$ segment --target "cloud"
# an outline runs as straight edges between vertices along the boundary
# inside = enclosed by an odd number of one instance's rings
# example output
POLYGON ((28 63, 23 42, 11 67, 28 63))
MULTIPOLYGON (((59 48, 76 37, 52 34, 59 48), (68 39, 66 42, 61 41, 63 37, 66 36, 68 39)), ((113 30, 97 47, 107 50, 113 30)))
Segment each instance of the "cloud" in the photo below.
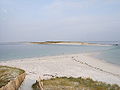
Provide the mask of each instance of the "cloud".
POLYGON ((88 4, 84 2, 80 2, 70 1, 55 1, 46 6, 45 7, 53 9, 58 8, 58 9, 61 8, 65 8, 63 9, 70 8, 83 8, 87 6, 84 4, 88 4))
POLYGON ((0 22, 6 20, 6 16, 8 15, 8 10, 4 8, 0 8, 0 22))
POLYGON ((0 12, 6 14, 8 13, 7 9, 3 8, 2 9, 1 7, 0 12))
POLYGON ((44 15, 42 16, 47 16, 47 20, 49 18, 61 18, 71 15, 78 15, 78 12, 80 14, 81 13, 80 10, 84 10, 84 9, 89 7, 89 6, 93 4, 91 3, 90 3, 87 1, 81 1, 83 2, 79 1, 70 1, 64 0, 66 1, 59 0, 61 1, 54 1, 48 4, 46 4, 42 7, 41 8, 40 10, 42 11, 42 13, 40 12, 40 14, 44 15))

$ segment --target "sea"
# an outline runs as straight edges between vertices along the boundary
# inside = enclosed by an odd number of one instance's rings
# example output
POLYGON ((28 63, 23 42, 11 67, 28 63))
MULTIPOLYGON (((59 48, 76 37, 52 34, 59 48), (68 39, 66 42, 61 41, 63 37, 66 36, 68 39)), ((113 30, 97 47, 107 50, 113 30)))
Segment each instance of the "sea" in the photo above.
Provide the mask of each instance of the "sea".
POLYGON ((93 57, 100 59, 100 60, 104 60, 109 63, 115 64, 120 66, 120 44, 119 46, 120 42, 118 41, 84 41, 87 42, 92 43, 105 44, 109 46, 100 46, 84 45, 63 45, 51 44, 53 45, 49 44, 32 44, 28 43, 14 42, 3 42, 5 43, 1 42, 0 45, 0 61, 4 61, 8 60, 29 58, 48 56, 62 55, 66 54, 70 54, 87 53, 94 53, 93 57), (97 54, 98 53, 100 54, 97 54))

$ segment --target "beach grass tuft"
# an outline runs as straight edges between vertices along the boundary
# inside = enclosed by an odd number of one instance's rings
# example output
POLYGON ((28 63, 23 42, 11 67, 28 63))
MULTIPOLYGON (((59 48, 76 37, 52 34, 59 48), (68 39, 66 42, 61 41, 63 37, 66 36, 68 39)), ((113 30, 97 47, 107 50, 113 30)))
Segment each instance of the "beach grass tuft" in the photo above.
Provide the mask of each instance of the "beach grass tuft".
MULTIPOLYGON (((103 82, 97 81, 95 81, 90 78, 84 78, 78 77, 80 78, 66 77, 55 77, 57 78, 53 78, 46 80, 41 80, 42 83, 43 81, 43 86, 44 90, 120 90, 120 87, 116 84, 108 84, 103 82)), ((36 84, 32 84, 34 85, 32 86, 34 90, 39 90, 37 84, 38 86, 38 83, 34 83, 36 84)))

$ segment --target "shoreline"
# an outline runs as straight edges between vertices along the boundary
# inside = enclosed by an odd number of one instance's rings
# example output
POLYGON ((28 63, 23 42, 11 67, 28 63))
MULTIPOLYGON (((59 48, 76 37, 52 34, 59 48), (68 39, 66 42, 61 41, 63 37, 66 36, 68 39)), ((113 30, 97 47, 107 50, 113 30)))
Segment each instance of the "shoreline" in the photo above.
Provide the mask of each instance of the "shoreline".
POLYGON ((85 55, 89 57, 91 57, 98 60, 103 62, 106 63, 111 64, 111 65, 120 67, 119 64, 114 63, 104 60, 106 59, 102 59, 95 57, 96 55, 95 56, 96 53, 100 54, 100 52, 90 52, 86 53, 82 52, 84 53, 73 53, 75 54, 71 53, 67 54, 68 53, 64 54, 66 53, 62 54, 54 55, 50 55, 46 56, 45 54, 45 56, 41 56, 29 57, 25 57, 12 59, 6 59, 0 60, 0 64, 2 62, 13 61, 24 60, 35 59, 39 59, 53 57, 60 56, 73 55, 79 55, 80 54, 85 55))
POLYGON ((72 54, 52 56, 47 56, 38 58, 28 58, 15 60, 5 61, 0 61, 0 65, 4 65, 9 66, 20 68, 25 70, 27 74, 26 78, 24 82, 21 90, 25 90, 25 88, 29 89, 30 90, 30 85, 34 83, 39 77, 39 76, 43 79, 48 79, 52 77, 50 76, 56 76, 60 77, 64 76, 71 77, 69 76, 76 77, 82 77, 86 78, 89 77, 93 79, 94 80, 100 81, 112 84, 118 84, 120 87, 120 70, 119 72, 120 67, 115 65, 98 59, 91 56, 92 53, 83 53, 79 54, 72 54))
POLYGON ((104 60, 106 59, 99 59, 101 58, 97 57, 97 55, 100 56, 97 54, 101 54, 101 52, 92 52, 90 53, 83 53, 86 54, 88 56, 98 60, 104 63, 106 63, 111 64, 111 65, 120 67, 120 65, 119 64, 108 61, 104 60))

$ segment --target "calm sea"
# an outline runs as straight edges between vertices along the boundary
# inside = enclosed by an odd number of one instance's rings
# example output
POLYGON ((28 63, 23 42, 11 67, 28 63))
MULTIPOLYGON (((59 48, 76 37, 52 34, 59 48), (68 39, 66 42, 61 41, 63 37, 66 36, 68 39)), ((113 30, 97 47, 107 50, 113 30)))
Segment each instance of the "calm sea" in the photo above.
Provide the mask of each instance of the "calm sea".
POLYGON ((45 56, 62 55, 67 54, 84 53, 95 52, 99 52, 101 53, 95 56, 96 57, 98 58, 106 61, 112 63, 119 65, 120 65, 120 46, 93 46, 77 45, 47 45, 35 44, 31 44, 15 43, 0 43, 0 61, 9 60, 18 59, 27 58, 40 57, 45 56))

